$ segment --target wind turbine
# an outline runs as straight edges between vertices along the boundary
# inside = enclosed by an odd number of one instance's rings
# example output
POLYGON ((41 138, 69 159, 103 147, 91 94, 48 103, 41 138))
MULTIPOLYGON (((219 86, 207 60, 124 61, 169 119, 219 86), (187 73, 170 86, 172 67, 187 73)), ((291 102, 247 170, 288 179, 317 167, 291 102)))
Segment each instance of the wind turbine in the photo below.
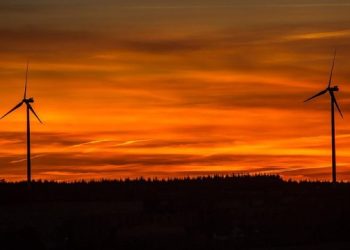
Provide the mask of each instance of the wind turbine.
POLYGON ((326 89, 307 99, 303 102, 306 102, 328 92, 330 96, 331 100, 331 131, 332 139, 331 137, 332 143, 332 182, 336 184, 336 155, 335 134, 335 124, 334 109, 334 105, 337 108, 342 118, 343 118, 343 115, 336 100, 334 93, 335 92, 339 91, 339 90, 338 86, 331 86, 332 82, 333 73, 335 62, 336 55, 336 51, 335 49, 333 60, 330 76, 327 88, 326 89))
POLYGON ((26 73, 25 82, 24 96, 22 101, 0 118, 1 119, 2 119, 19 108, 24 104, 26 104, 27 127, 27 182, 29 186, 31 183, 31 152, 30 133, 30 113, 31 111, 41 124, 42 122, 36 113, 30 103, 34 103, 34 99, 33 97, 27 98, 27 91, 28 73, 29 63, 27 63, 26 73))

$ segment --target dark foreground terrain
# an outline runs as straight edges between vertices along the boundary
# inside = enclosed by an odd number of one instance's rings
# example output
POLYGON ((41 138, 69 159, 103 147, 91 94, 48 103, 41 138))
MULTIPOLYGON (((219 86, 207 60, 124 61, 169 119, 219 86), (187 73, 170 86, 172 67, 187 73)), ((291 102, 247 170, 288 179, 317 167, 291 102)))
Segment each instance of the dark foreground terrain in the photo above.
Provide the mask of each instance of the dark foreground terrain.
POLYGON ((302 249, 350 249, 350 184, 344 183, 337 184, 308 182, 284 182, 277 176, 232 176, 228 177, 207 177, 192 179, 160 181, 154 180, 83 182, 69 184, 48 182, 35 182, 29 191, 25 183, 0 183, 0 249, 127 249, 254 249, 258 250, 275 249, 297 250, 302 249))

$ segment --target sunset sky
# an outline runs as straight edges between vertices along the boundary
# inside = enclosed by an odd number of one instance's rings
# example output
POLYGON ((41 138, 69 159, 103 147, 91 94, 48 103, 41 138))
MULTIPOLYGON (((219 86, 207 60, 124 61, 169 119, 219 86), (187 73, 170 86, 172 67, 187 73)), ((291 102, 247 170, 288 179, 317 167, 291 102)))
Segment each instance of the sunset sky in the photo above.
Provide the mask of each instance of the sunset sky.
MULTIPOLYGON (((338 179, 350 181, 350 1, 346 0, 225 0, 132 0, 128 1, 114 0, 13 0, 0 4, 0 114, 5 113, 20 101, 23 95, 26 60, 30 59, 29 84, 29 95, 35 98, 34 106, 44 125, 32 119, 33 179, 68 180, 109 178, 166 177, 192 176, 220 173, 278 173, 285 178, 330 180, 331 173, 330 128, 330 99, 327 94, 308 103, 302 103, 306 98, 326 88, 335 46, 338 52, 334 75, 334 83, 339 85, 340 91, 336 96, 344 115, 344 120, 336 114, 338 179)), ((26 179, 25 111, 24 107, 0 121, 0 179, 21 180, 26 179)))

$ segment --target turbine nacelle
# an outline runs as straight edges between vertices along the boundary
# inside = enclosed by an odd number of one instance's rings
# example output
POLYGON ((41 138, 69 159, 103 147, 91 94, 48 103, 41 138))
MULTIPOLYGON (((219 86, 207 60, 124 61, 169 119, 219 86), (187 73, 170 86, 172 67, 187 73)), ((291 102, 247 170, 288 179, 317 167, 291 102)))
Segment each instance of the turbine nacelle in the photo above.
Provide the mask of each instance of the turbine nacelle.
POLYGON ((31 98, 24 99, 23 102, 28 103, 26 104, 30 103, 34 103, 34 98, 31 97, 31 98))
POLYGON ((334 92, 335 91, 339 91, 339 90, 338 86, 333 86, 335 87, 330 87, 329 90, 334 92))

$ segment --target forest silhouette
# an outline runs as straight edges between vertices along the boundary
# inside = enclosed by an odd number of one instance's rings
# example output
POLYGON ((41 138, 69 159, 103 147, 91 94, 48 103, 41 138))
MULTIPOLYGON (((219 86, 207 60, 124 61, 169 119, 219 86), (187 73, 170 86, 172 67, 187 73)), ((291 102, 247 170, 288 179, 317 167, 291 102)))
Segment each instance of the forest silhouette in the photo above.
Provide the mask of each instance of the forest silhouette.
POLYGON ((0 184, 0 217, 1 221, 0 234, 1 249, 165 249, 348 249, 350 225, 350 183, 308 182, 285 181, 276 175, 230 175, 226 176, 210 176, 179 179, 175 178, 166 180, 152 179, 84 181, 65 183, 42 181, 34 181, 29 191, 26 182, 8 183, 3 180, 0 184))

